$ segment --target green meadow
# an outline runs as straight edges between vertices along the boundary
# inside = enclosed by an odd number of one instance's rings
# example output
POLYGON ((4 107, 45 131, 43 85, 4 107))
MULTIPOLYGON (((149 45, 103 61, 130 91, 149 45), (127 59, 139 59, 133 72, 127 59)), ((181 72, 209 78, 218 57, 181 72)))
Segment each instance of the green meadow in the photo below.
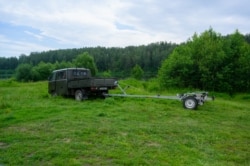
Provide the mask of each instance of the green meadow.
MULTIPOLYGON (((20 83, 10 80, 0 81, 0 166, 17 165, 121 165, 182 165, 219 166, 250 165, 250 94, 237 94, 231 98, 227 94, 215 93, 216 100, 207 102, 194 111, 184 109, 181 102, 177 100, 123 98, 113 97, 102 99, 91 99, 80 102, 76 102, 73 98, 51 97, 47 92, 47 82, 25 83, 20 83)), ((159 93, 152 83, 132 80, 122 80, 120 84, 133 84, 127 92, 133 94, 152 94, 159 93)), ((161 95, 175 95, 178 90, 161 91, 161 95)), ((117 89, 109 93, 118 93, 117 89)))

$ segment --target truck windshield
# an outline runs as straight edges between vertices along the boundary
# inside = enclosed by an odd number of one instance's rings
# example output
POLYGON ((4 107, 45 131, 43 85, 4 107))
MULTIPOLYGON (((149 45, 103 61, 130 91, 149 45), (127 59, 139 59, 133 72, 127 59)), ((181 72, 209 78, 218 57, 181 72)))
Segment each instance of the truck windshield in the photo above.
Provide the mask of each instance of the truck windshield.
POLYGON ((64 79, 66 79, 66 71, 59 71, 58 73, 57 71, 56 78, 57 80, 64 79))
POLYGON ((55 79, 55 77, 56 73, 53 73, 49 76, 48 80, 50 81, 54 81, 55 79))

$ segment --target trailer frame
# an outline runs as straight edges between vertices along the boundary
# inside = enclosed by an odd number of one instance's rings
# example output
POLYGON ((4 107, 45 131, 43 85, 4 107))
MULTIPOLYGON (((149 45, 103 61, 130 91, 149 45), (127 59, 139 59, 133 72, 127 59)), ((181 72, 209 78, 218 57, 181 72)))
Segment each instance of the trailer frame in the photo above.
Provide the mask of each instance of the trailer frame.
POLYGON ((178 94, 175 96, 164 96, 157 94, 159 95, 145 95, 131 94, 127 94, 126 91, 130 86, 125 86, 127 87, 123 88, 118 84, 117 85, 118 87, 122 93, 123 94, 110 94, 104 93, 103 96, 106 97, 119 97, 138 98, 147 98, 162 99, 166 99, 177 100, 182 101, 184 109, 196 110, 198 106, 198 105, 202 105, 206 102, 204 101, 212 101, 215 99, 214 96, 210 97, 208 96, 208 92, 203 92, 205 91, 199 92, 194 92, 190 93, 178 94))

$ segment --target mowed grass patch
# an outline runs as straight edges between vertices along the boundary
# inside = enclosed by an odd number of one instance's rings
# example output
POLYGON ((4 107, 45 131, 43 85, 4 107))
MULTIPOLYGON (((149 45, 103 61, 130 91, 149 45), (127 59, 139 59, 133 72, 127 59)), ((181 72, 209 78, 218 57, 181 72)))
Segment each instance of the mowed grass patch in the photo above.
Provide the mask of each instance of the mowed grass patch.
MULTIPOLYGON (((47 82, 29 83, 13 83, 7 86, 5 82, 0 84, 0 165, 203 165, 249 165, 250 122, 249 111, 249 99, 243 95, 238 95, 234 99, 219 97, 213 102, 207 102, 196 111, 183 110, 181 101, 173 100, 151 99, 119 98, 93 99, 77 102, 70 98, 56 97, 50 97, 47 93, 47 82)), ((145 93, 149 94, 155 92, 148 92, 143 88, 146 82, 137 84, 132 82, 131 93, 145 93)), ((130 83, 125 79, 126 84, 130 83)))

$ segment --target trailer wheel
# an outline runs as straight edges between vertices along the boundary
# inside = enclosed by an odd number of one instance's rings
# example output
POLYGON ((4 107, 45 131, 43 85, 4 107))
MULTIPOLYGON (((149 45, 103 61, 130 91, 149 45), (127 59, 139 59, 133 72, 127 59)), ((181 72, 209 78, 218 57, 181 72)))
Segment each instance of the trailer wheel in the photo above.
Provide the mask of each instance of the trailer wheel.
POLYGON ((82 101, 83 99, 83 94, 82 90, 76 90, 75 93, 75 100, 78 101, 82 101))
POLYGON ((191 96, 189 96, 183 99, 183 106, 185 109, 189 109, 193 110, 197 109, 198 103, 198 102, 195 97, 191 96))

